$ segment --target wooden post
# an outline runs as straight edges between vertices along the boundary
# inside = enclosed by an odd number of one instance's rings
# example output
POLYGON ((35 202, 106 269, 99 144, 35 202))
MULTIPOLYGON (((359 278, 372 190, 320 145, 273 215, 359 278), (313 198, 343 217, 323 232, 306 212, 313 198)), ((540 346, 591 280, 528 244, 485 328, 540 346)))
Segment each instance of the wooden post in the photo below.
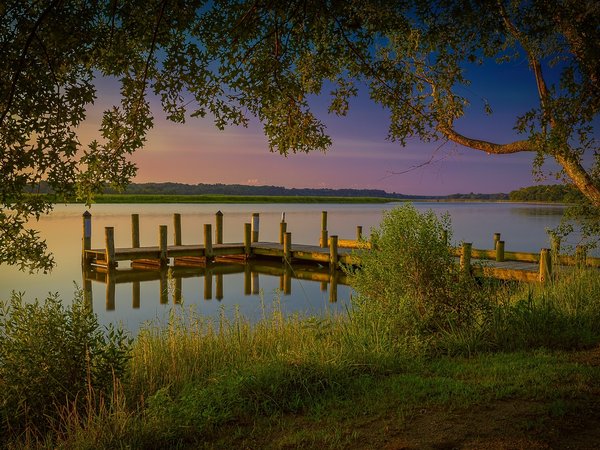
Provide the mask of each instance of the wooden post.
POLYGON ((91 250, 91 217, 92 217, 90 212, 86 210, 82 216, 82 224, 83 228, 82 239, 82 265, 86 265, 86 250, 91 250))
POLYGON ((204 299, 207 300, 212 300, 212 270, 211 270, 207 268, 204 279, 204 299))
POLYGON ((116 284, 115 277, 112 275, 115 273, 109 270, 106 277, 106 311, 113 311, 115 308, 115 292, 116 284))
POLYGON ((575 257, 576 261, 576 266, 580 268, 585 267, 586 263, 587 256, 587 252, 585 247, 577 244, 576 249, 575 257))
POLYGON ((337 272, 333 271, 330 273, 329 294, 329 303, 333 303, 337 302, 338 292, 337 272))
POLYGON ((501 233, 494 233, 493 237, 494 243, 494 249, 495 249, 497 244, 501 239, 501 233))
POLYGON ((336 269, 338 265, 338 236, 333 234, 329 240, 330 265, 331 270, 332 269, 336 269))
POLYGON ((539 281, 543 283, 550 281, 552 277, 552 271, 551 252, 548 248, 543 248, 540 253, 539 274, 539 281))
POLYGON ((159 225, 159 261, 161 266, 165 266, 168 262, 167 247, 167 225, 159 225))
POLYGON ((258 272, 251 272, 251 293, 254 295, 258 295, 260 291, 259 280, 259 276, 258 272))
POLYGON ((174 280, 175 283, 173 295, 173 300, 174 304, 181 304, 182 302, 182 278, 178 277, 174 280))
POLYGON ((216 225, 215 234, 215 240, 216 244, 223 244, 223 214, 219 209, 215 215, 215 221, 216 225))
POLYGON ((292 291, 291 285, 293 284, 291 283, 292 277, 292 270, 291 265, 287 264, 285 265, 284 276, 284 287, 283 291, 284 295, 290 295, 292 291))
POLYGON ((503 262, 505 259, 505 242, 502 240, 498 240, 495 245, 496 251, 496 261, 499 262, 503 262))
POLYGON ((321 218, 321 228, 320 247, 324 248, 328 247, 328 242, 327 221, 327 211, 322 211, 321 218))
POLYGON ((116 266, 115 257, 114 231, 114 227, 105 227, 105 254, 107 266, 109 269, 116 266))
POLYGON ((204 224, 204 238, 205 256, 207 261, 209 261, 213 259, 212 236, 212 225, 210 224, 204 224))
POLYGON ((140 282, 135 280, 132 284, 132 308, 135 309, 139 309, 140 307, 140 282))
POLYGON ((287 230, 287 223, 283 221, 281 222, 280 223, 280 227, 279 240, 280 244, 283 244, 284 242, 284 237, 287 230))
POLYGON ((292 247, 292 239, 291 232, 286 232, 284 236, 283 250, 284 256, 284 262, 289 263, 287 264, 291 263, 292 247))
POLYGON ((138 248, 140 247, 139 224, 139 214, 131 214, 131 228, 132 248, 138 248))
MULTIPOLYGON (((159 289, 159 300, 160 304, 168 304, 168 292, 169 294, 168 283, 167 270, 160 270, 159 289)), ((165 241, 166 239, 166 225, 165 227, 165 241)))
POLYGON ((471 269, 471 259, 472 243, 464 243, 463 241, 462 247, 462 251, 460 259, 460 264, 461 270, 465 273, 469 274, 471 269))
POLYGON ((176 212, 173 216, 174 230, 174 246, 178 246, 182 245, 181 224, 181 214, 177 213, 176 212))
POLYGON ((222 300, 224 296, 223 291, 223 278, 224 278, 222 273, 215 275, 216 281, 216 299, 220 301, 221 300, 222 300))
POLYGON ((244 241, 245 255, 248 259, 251 255, 251 224, 249 223, 245 223, 244 226, 244 241))
POLYGON ((259 228, 260 218, 259 213, 253 213, 252 216, 252 223, 251 221, 252 227, 252 242, 258 242, 259 238, 259 228))
POLYGON ((244 295, 251 295, 251 269, 249 264, 245 264, 244 267, 244 295))
POLYGON ((360 225, 356 227, 356 240, 359 241, 362 239, 362 225, 361 227, 360 225))

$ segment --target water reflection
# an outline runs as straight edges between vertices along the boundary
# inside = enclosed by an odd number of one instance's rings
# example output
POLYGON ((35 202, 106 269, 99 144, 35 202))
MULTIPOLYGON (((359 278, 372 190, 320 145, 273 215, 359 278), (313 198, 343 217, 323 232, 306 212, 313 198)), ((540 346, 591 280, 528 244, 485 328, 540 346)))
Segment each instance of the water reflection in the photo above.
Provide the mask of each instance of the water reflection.
POLYGON ((328 291, 329 303, 338 302, 338 285, 348 286, 347 275, 339 270, 332 271, 327 267, 309 264, 286 264, 276 261, 252 261, 219 260, 196 266, 178 265, 176 260, 175 265, 159 269, 130 268, 111 270, 101 267, 87 267, 83 269, 84 295, 90 304, 94 305, 92 282, 102 283, 105 287, 105 311, 115 311, 116 285, 131 284, 132 309, 139 309, 141 302, 141 283, 159 281, 155 299, 162 305, 183 303, 183 279, 192 278, 202 279, 204 300, 224 300, 225 277, 234 284, 243 276, 243 296, 261 295, 261 279, 259 275, 279 278, 279 291, 284 295, 292 295, 292 279, 318 283, 321 291, 328 291))
POLYGON ((527 216, 556 216, 560 217, 564 214, 565 210, 565 206, 559 206, 540 205, 536 206, 525 206, 518 208, 514 208, 510 211, 515 214, 527 216))

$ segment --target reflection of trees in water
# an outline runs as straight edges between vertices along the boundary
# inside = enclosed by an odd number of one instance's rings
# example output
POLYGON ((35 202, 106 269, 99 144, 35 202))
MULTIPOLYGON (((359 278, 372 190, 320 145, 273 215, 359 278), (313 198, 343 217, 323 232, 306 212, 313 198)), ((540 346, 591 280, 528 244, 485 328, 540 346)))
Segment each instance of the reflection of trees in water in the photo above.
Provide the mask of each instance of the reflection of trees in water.
POLYGON ((566 206, 540 206, 538 207, 534 206, 529 207, 511 208, 511 213, 520 215, 529 216, 562 216, 566 210, 566 206))

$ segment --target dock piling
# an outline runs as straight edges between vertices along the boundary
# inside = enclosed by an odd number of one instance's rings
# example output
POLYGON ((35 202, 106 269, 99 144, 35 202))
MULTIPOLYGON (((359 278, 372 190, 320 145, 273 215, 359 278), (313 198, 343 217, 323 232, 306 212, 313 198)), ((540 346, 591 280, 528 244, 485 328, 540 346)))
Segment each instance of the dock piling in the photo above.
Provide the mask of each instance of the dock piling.
POLYGON ((159 263, 161 267, 167 265, 168 261, 167 248, 168 248, 167 241, 167 231, 168 227, 165 225, 159 225, 159 263))
POLYGON ((212 235, 212 225, 210 224, 204 224, 204 237, 205 257, 207 262, 213 259, 212 235))
POLYGON ((215 240, 216 244, 223 244, 223 214, 219 209, 215 215, 215 240))
POLYGON ((281 221, 283 222, 280 222, 279 242, 281 244, 285 243, 284 242, 284 238, 285 234, 287 231, 287 224, 285 221, 281 221))
POLYGON ((359 225, 359 226, 356 227, 356 240, 359 241, 362 239, 362 235, 363 227, 359 225))
POLYGON ((503 262, 505 259, 505 242, 502 240, 498 240, 495 245, 496 255, 496 261, 499 262, 503 262))
POLYGON ((336 235, 332 235, 329 240, 330 265, 332 270, 337 268, 338 264, 338 236, 336 235))
POLYGON ((260 217, 259 213, 253 213, 252 216, 252 242, 258 242, 259 240, 259 231, 260 217))
POLYGON ((91 217, 92 217, 90 212, 86 210, 83 214, 82 217, 83 234, 82 237, 82 265, 86 265, 86 250, 91 250, 91 217))
POLYGON ((105 250, 106 264, 108 268, 112 268, 116 267, 115 254, 114 231, 114 227, 105 227, 105 250))
POLYGON ((132 248, 138 248, 140 247, 139 224, 139 214, 131 214, 131 230, 132 248))
POLYGON ((181 246, 182 244, 181 222, 181 214, 177 213, 176 212, 173 216, 174 232, 174 245, 177 246, 181 246))
POLYGON ((470 274, 471 268, 471 259, 472 247, 472 243, 468 243, 462 242, 462 250, 460 260, 460 266, 462 271, 467 274, 470 274))
POLYGON ((552 268, 551 253, 550 249, 544 248, 540 251, 539 274, 539 282, 544 283, 550 281, 552 278, 552 268))
POLYGON ((291 232, 286 232, 284 236, 283 248, 284 252, 284 263, 291 263, 291 259, 292 239, 291 232))
POLYGON ((327 220, 327 211, 322 211, 321 218, 321 227, 320 248, 324 248, 328 247, 328 241, 327 220))
POLYGON ((251 238, 252 234, 251 229, 251 224, 249 223, 245 223, 244 226, 244 247, 245 257, 248 258, 251 256, 251 238))

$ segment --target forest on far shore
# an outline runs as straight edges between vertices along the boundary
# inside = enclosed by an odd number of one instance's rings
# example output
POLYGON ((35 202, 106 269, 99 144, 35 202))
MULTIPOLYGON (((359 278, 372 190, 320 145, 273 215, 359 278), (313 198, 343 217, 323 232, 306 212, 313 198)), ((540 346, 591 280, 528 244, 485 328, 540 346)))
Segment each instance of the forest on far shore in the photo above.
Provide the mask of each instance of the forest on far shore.
MULTIPOLYGON (((280 186, 264 185, 220 184, 189 184, 170 182, 160 183, 132 183, 122 193, 108 186, 105 190, 105 194, 154 195, 199 195, 262 196, 349 197, 358 197, 387 198, 391 200, 470 200, 509 201, 524 201, 570 203, 582 202, 583 197, 576 188, 571 185, 554 184, 550 185, 539 185, 526 187, 506 193, 458 193, 447 195, 409 195, 398 193, 391 193, 377 189, 354 189, 308 188, 288 188, 280 186)), ((42 194, 53 193, 47 182, 41 182, 29 191, 42 194)))

